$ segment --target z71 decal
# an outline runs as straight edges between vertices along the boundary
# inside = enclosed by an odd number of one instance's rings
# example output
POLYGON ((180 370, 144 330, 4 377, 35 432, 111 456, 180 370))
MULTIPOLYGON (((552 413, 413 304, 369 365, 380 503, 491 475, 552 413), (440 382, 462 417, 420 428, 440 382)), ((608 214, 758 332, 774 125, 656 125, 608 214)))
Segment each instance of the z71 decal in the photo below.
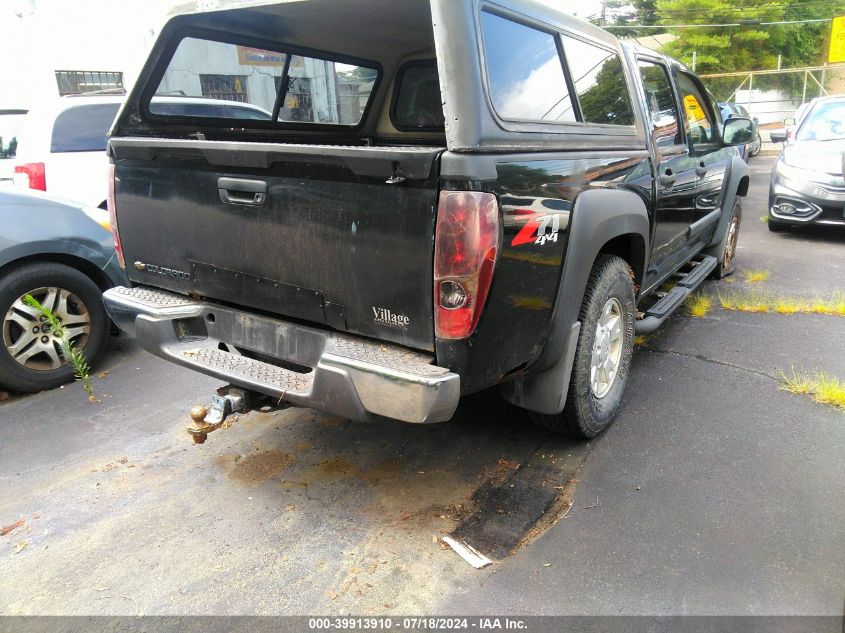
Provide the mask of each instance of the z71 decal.
POLYGON ((534 243, 539 245, 543 245, 547 242, 557 242, 558 238, 560 219, 558 214, 541 216, 528 221, 514 238, 511 243, 511 246, 517 246, 528 243, 534 243))

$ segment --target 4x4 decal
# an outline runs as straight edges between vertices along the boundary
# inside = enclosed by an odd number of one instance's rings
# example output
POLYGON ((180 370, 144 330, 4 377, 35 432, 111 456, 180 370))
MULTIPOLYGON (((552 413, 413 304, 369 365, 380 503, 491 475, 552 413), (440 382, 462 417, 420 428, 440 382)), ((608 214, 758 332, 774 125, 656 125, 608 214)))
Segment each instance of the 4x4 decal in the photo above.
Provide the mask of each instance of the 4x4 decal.
POLYGON ((511 243, 511 246, 517 246, 528 243, 532 243, 542 245, 549 241, 557 243, 560 220, 559 215, 553 214, 538 217, 528 221, 514 238, 511 243))

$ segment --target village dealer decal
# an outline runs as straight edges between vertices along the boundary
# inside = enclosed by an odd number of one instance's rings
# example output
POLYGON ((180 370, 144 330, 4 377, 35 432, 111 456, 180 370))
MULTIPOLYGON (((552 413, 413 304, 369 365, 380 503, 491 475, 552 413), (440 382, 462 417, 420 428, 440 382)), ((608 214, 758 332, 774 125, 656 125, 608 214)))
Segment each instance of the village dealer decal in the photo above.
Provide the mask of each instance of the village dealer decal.
POLYGON ((372 308, 375 323, 403 329, 408 327, 410 323, 410 319, 407 315, 393 313, 389 308, 373 307, 372 308))

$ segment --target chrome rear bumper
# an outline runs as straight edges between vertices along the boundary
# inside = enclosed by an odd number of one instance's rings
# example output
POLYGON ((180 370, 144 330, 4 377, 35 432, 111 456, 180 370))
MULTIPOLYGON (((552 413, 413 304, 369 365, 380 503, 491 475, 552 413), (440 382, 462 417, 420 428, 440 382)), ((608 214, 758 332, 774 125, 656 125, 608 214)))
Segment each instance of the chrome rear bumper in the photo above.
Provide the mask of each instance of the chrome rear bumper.
POLYGON ((104 303, 112 319, 121 330, 136 337, 143 348, 164 359, 298 406, 308 407, 357 420, 366 420, 381 416, 414 423, 438 422, 450 419, 456 409, 460 394, 460 377, 456 374, 432 364, 433 358, 421 352, 279 320, 147 287, 126 288, 118 287, 104 292, 104 303), (236 350, 250 350, 269 362, 242 355, 236 350))

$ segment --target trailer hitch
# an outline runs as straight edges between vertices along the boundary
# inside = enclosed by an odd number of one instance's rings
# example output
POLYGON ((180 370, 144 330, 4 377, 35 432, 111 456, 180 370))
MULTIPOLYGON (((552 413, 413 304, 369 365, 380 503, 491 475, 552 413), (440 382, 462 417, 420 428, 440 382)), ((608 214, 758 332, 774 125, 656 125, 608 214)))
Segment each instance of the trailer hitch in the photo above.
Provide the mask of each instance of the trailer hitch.
POLYGON ((217 389, 216 395, 212 399, 210 407, 199 405, 192 407, 190 414, 192 421, 187 428, 188 433, 196 443, 201 444, 205 442, 209 433, 222 427, 227 417, 235 413, 247 413, 250 409, 251 392, 228 385, 217 389))
POLYGON ((230 385, 226 385, 217 389, 209 407, 202 405, 197 405, 191 408, 190 415, 192 421, 187 427, 187 432, 192 438, 195 443, 202 444, 207 438, 208 434, 226 425, 227 418, 233 414, 248 413, 253 409, 258 409, 262 412, 287 409, 290 405, 284 402, 276 402, 269 396, 230 385))

